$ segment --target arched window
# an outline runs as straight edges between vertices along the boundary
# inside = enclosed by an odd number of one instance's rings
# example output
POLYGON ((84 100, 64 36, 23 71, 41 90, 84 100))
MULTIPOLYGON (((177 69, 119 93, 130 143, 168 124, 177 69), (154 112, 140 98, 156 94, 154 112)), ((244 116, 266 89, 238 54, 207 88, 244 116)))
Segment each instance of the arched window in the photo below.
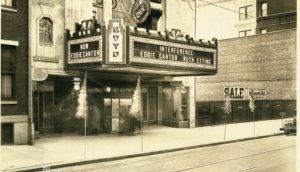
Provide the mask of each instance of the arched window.
POLYGON ((40 18, 39 25, 39 39, 41 44, 52 44, 53 42, 53 23, 49 18, 45 17, 44 16, 41 20, 40 18))

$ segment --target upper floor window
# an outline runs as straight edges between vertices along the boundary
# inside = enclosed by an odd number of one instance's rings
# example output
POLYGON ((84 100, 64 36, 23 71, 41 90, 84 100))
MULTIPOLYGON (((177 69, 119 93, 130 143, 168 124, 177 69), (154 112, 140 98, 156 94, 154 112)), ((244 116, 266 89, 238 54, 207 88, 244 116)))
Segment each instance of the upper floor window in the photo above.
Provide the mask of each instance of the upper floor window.
POLYGON ((252 18, 252 6, 251 5, 249 6, 240 7, 239 10, 239 20, 245 20, 250 19, 251 16, 252 18))
POLYGON ((260 33, 262 34, 266 34, 267 33, 267 29, 260 29, 260 33))
POLYGON ((262 4, 261 2, 261 16, 263 17, 268 15, 267 10, 267 2, 263 2, 262 4))
POLYGON ((239 31, 239 37, 243 37, 248 36, 251 34, 251 30, 245 30, 243 31, 239 31))
POLYGON ((1 6, 15 8, 16 6, 16 1, 18 0, 1 0, 1 6))
POLYGON ((49 18, 45 17, 44 16, 41 20, 40 18, 39 25, 39 40, 41 44, 52 44, 53 42, 53 23, 49 18))
POLYGON ((15 46, 5 45, 1 45, 1 98, 6 99, 13 98, 14 88, 14 84, 15 68, 16 48, 15 46))

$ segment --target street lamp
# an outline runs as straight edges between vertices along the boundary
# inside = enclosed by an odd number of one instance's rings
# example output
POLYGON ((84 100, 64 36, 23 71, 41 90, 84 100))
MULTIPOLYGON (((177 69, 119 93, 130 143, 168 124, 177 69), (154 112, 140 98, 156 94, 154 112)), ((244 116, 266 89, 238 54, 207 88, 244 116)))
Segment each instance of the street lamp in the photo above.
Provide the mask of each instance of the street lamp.
POLYGON ((77 77, 76 77, 74 78, 73 79, 74 89, 75 91, 79 91, 80 89, 80 85, 81 79, 77 77))
POLYGON ((109 92, 107 93, 111 92, 111 89, 108 85, 106 88, 106 92, 109 92))

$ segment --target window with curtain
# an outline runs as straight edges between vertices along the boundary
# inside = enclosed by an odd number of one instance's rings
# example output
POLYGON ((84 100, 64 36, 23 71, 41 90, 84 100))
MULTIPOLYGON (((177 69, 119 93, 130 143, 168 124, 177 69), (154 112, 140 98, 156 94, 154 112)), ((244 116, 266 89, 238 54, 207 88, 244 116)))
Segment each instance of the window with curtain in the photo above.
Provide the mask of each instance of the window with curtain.
POLYGON ((52 44, 53 42, 53 22, 51 21, 52 20, 46 17, 42 17, 44 18, 40 19, 39 24, 39 40, 41 44, 52 44))
POLYGON ((1 74, 1 97, 4 98, 11 98, 12 96, 12 74, 1 74))
POLYGON ((262 4, 261 2, 261 16, 264 17, 268 15, 267 10, 267 2, 263 2, 262 4))
POLYGON ((1 0, 1 6, 10 7, 11 7, 15 8, 16 6, 16 0, 1 0))
POLYGON ((4 99, 9 98, 13 98, 14 76, 15 70, 15 64, 16 48, 15 46, 3 45, 1 47, 1 97, 4 99))

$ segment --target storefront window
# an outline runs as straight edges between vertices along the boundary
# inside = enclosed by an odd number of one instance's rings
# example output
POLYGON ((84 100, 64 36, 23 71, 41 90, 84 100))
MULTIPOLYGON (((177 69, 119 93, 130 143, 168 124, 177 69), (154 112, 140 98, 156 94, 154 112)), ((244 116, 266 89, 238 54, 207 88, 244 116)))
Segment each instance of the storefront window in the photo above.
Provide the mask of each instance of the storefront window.
POLYGON ((112 107, 112 103, 110 98, 105 98, 104 101, 104 116, 105 114, 104 119, 104 129, 106 132, 110 132, 111 130, 111 121, 112 107))
POLYGON ((268 120, 293 117, 296 115, 296 101, 292 100, 255 100, 255 108, 254 113, 250 111, 249 105, 249 101, 231 101, 232 111, 230 114, 224 114, 224 102, 196 102, 196 125, 201 126, 213 124, 225 124, 225 118, 227 118, 227 123, 252 122, 250 121, 268 120))
POLYGON ((182 87, 181 90, 181 105, 182 111, 180 120, 185 121, 189 120, 188 119, 188 94, 189 96, 188 88, 184 87, 182 87))
POLYGON ((155 87, 149 87, 148 90, 148 115, 149 121, 156 121, 157 117, 157 88, 155 87))
POLYGON ((200 126, 213 125, 215 122, 215 117, 213 113, 214 105, 214 103, 208 102, 205 102, 201 103, 197 103, 196 114, 196 126, 200 126))
POLYGON ((273 119, 276 119, 281 118, 282 111, 284 113, 286 113, 285 106, 285 101, 274 101, 273 104, 273 119))
POLYGON ((171 88, 163 88, 163 120, 171 120, 173 115, 173 109, 172 96, 172 92, 171 88))
POLYGON ((287 101, 285 105, 286 113, 286 117, 294 117, 296 114, 296 101, 287 101))
POLYGON ((143 121, 148 121, 148 117, 147 115, 148 113, 147 108, 148 100, 147 102, 148 97, 147 90, 148 89, 144 88, 142 90, 142 101, 143 115, 143 121))
POLYGON ((233 101, 231 102, 232 106, 233 122, 243 122, 247 121, 247 118, 246 118, 248 106, 247 102, 243 101, 233 101))
POLYGON ((132 99, 120 99, 120 117, 128 117, 130 114, 130 110, 132 102, 132 99))

